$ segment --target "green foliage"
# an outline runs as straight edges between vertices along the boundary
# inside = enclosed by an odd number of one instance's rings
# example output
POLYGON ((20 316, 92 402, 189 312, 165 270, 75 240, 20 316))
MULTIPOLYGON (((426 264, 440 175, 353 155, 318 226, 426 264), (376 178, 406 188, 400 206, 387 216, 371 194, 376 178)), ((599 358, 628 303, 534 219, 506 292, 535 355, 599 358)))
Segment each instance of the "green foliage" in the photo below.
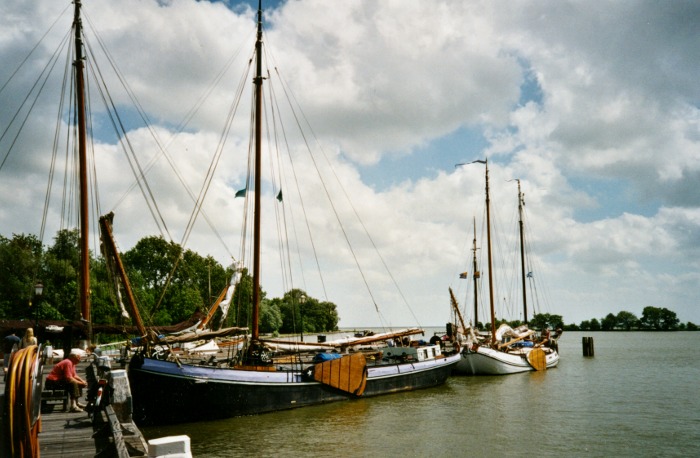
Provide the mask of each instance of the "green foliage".
POLYGON ((161 237, 150 237, 142 238, 132 249, 122 255, 133 288, 143 315, 156 325, 167 325, 185 321, 197 311, 205 312, 213 301, 213 297, 226 286, 228 274, 226 270, 211 257, 204 258, 190 250, 183 251, 180 245, 165 240, 161 237))
POLYGON ((533 318, 529 321, 530 326, 535 329, 543 329, 547 328, 552 329, 563 328, 563 317, 560 315, 554 315, 546 313, 544 314, 535 314, 533 318))
MULTIPOLYGON (((304 291, 297 289, 290 290, 281 298, 267 299, 265 291, 260 289, 259 332, 274 335, 281 333, 288 334, 323 332, 337 330, 339 318, 336 305, 330 302, 321 302, 314 298, 308 296, 304 291)), ((253 280, 247 269, 243 269, 240 279, 234 291, 230 308, 227 317, 223 326, 251 327, 252 313, 252 302, 253 280)))
POLYGON ((11 240, 0 235, 0 310, 1 316, 11 319, 18 319, 33 315, 34 311, 31 307, 34 291, 34 285, 40 273, 40 261, 42 253, 42 244, 35 235, 14 234, 11 240))
MULTIPOLYGON (((230 309, 224 326, 227 327, 231 326, 242 327, 250 327, 252 318, 253 288, 253 278, 249 274, 247 269, 243 269, 240 280, 235 289, 233 295, 230 309)), ((262 304, 264 295, 261 289, 260 295, 262 304)))
MULTIPOLYGON (((34 284, 40 280, 44 286, 44 292, 38 303, 40 319, 73 320, 79 318, 78 301, 78 277, 80 269, 79 234, 77 230, 60 230, 53 240, 53 244, 45 249, 37 237, 30 235, 13 235, 12 240, 0 235, 0 312, 2 317, 10 319, 35 318, 37 310, 34 297, 34 284)), ((138 242, 133 249, 123 254, 122 258, 142 314, 147 324, 169 325, 189 319, 197 309, 208 309, 214 297, 227 285, 230 272, 210 257, 204 258, 189 250, 183 251, 180 246, 157 237, 147 237, 138 242), (169 287, 165 289, 166 282, 172 271, 169 287)), ((104 258, 90 258, 90 295, 93 324, 123 324, 113 286, 108 276, 104 258)))
POLYGON ((642 329, 662 331, 668 331, 677 330, 680 320, 677 318, 676 313, 664 308, 660 308, 648 306, 643 309, 642 316, 640 320, 640 325, 642 329))
POLYGON ((78 278, 80 267, 79 234, 77 230, 64 230, 59 231, 55 237, 53 246, 47 248, 43 262, 44 270, 41 277, 44 284, 43 301, 53 304, 61 319, 75 320, 79 318, 80 314, 77 304, 79 303, 78 278))
POLYGON ((259 331, 262 333, 267 333, 272 334, 277 333, 282 326, 283 318, 279 305, 268 300, 266 300, 261 302, 260 307, 260 317, 259 331))
POLYGON ((580 330, 583 331, 597 331, 601 330, 601 326, 600 322, 596 319, 594 317, 594 319, 581 322, 580 326, 580 330))
POLYGON ((639 326, 639 319, 635 315, 630 312, 622 311, 618 313, 616 318, 617 322, 616 325, 621 329, 628 331, 639 326))
POLYGON ((270 303, 275 305, 279 309, 282 319, 282 324, 278 330, 282 333, 308 333, 323 332, 337 330, 337 325, 339 320, 336 305, 330 302, 322 302, 309 296, 303 291, 299 289, 292 289, 281 298, 271 300, 270 303))
POLYGON ((600 323, 595 319, 581 322, 580 327, 575 327, 575 325, 569 325, 564 329, 571 330, 589 330, 593 331, 597 330, 610 331, 620 330, 629 331, 634 329, 645 330, 667 331, 686 330, 697 330, 696 326, 690 322, 685 325, 681 324, 675 313, 665 308, 649 307, 644 307, 642 318, 638 319, 633 313, 626 311, 622 311, 615 315, 611 313, 602 319, 600 323))
POLYGON ((610 313, 607 316, 601 320, 601 329, 604 331, 610 331, 615 329, 617 323, 617 319, 614 314, 610 313))
MULTIPOLYGON (((564 328, 563 319, 561 315, 555 315, 546 313, 544 314, 536 314, 529 320, 528 325, 531 329, 544 329, 546 328, 551 329, 564 328)), ((516 328, 524 324, 522 320, 514 320, 510 321, 503 319, 496 319, 496 330, 501 324, 506 324, 512 328, 516 328)), ((491 323, 488 322, 483 325, 480 322, 476 329, 484 329, 491 330, 491 323)))

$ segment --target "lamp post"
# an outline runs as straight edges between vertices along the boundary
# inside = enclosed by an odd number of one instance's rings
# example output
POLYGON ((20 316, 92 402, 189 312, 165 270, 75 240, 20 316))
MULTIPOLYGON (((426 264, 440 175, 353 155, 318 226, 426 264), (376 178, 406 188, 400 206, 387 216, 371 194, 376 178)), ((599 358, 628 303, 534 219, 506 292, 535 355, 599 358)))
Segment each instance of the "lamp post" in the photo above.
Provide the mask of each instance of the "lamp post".
POLYGON ((303 314, 303 307, 306 303, 307 299, 307 297, 303 292, 300 296, 299 309, 300 323, 301 327, 301 331, 300 336, 301 342, 304 342, 304 338, 303 331, 304 333, 303 314))
POLYGON ((39 310, 40 304, 44 286, 41 282, 37 282, 34 287, 35 297, 36 295, 35 326, 35 331, 38 335, 39 310))

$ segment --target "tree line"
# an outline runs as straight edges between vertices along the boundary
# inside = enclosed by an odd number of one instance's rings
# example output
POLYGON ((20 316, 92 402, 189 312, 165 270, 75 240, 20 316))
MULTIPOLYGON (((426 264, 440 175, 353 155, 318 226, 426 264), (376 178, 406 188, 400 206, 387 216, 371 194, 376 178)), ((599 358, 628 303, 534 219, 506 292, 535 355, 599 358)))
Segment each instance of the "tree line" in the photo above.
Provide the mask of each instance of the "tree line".
MULTIPOLYGON (((45 246, 35 235, 15 234, 10 238, 0 235, 0 317, 10 320, 80 320, 78 289, 78 276, 80 271, 79 240, 78 230, 64 230, 57 232, 52 245, 45 246), (44 286, 41 297, 35 297, 35 285, 38 281, 44 286)), ((229 283, 233 272, 232 267, 224 267, 211 256, 203 257, 161 237, 150 236, 143 238, 131 249, 121 254, 142 318, 147 326, 167 326, 187 321, 197 312, 206 313, 219 295, 229 283)), ((276 333, 323 332, 337 330, 339 318, 335 304, 308 296, 303 290, 293 289, 280 298, 269 298, 261 287, 260 321, 259 328, 262 333, 276 333)), ((120 312, 114 282, 110 279, 104 257, 90 252, 90 291, 92 320, 94 324, 131 325, 130 319, 125 319, 120 312)), ((251 327, 252 277, 243 269, 226 319, 221 323, 221 312, 217 311, 213 321, 215 326, 251 327)))
POLYGON ((674 311, 663 308, 648 306, 643 309, 641 318, 637 318, 633 313, 626 311, 621 311, 617 315, 610 313, 599 320, 595 318, 583 321, 578 326, 574 324, 568 325, 563 329, 575 331, 579 330, 584 331, 630 331, 634 330, 651 331, 698 331, 698 326, 691 322, 681 323, 674 311))
MULTIPOLYGON (((622 311, 617 314, 609 313, 605 318, 582 321, 579 325, 573 324, 564 324, 562 315, 546 314, 537 314, 527 323, 530 328, 539 330, 560 328, 566 331, 686 331, 698 331, 698 326, 691 322, 681 323, 675 312, 664 308, 648 306, 643 309, 642 317, 638 318, 632 312, 622 311)), ((496 320, 496 328, 502 324, 506 324, 513 328, 525 324, 519 320, 496 320)), ((479 322, 476 329, 486 330, 490 329, 490 323, 483 324, 479 322)))
MULTIPOLYGON (((565 327, 562 315, 558 315, 546 313, 540 313, 534 315, 528 322, 527 324, 530 328, 538 330, 549 329, 565 329, 565 327)), ((526 323, 520 320, 514 320, 496 319, 496 329, 503 324, 506 324, 512 328, 516 328, 526 323)), ((478 322, 475 329, 482 330, 491 330, 491 323, 489 322, 484 323, 478 322)))

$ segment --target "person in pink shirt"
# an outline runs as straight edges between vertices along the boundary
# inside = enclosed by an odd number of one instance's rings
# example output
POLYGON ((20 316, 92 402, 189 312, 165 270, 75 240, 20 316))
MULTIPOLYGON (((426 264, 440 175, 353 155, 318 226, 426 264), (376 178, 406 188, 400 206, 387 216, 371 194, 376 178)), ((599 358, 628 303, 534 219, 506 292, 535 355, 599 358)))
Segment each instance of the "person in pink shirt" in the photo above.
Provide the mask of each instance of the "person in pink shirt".
POLYGON ((71 403, 70 412, 82 412, 84 406, 78 403, 78 399, 82 393, 82 388, 87 387, 87 382, 78 376, 76 372, 76 365, 81 361, 81 356, 78 352, 72 351, 68 357, 56 364, 46 378, 45 388, 51 390, 65 390, 69 392, 71 403))

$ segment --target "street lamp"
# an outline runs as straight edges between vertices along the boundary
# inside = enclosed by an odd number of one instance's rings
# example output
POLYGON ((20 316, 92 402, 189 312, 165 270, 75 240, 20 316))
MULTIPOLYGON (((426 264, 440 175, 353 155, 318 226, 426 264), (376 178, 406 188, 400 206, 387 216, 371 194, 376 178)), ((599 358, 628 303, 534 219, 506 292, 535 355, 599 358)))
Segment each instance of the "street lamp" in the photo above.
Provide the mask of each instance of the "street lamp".
POLYGON ((39 311, 40 303, 43 292, 44 285, 40 282, 37 282, 34 286, 34 290, 36 298, 35 325, 35 332, 38 333, 39 311))
POLYGON ((300 296, 299 309, 300 322, 301 328, 300 338, 302 343, 304 340, 303 331, 304 333, 303 314, 303 308, 302 306, 306 304, 307 298, 306 294, 302 293, 300 296))

